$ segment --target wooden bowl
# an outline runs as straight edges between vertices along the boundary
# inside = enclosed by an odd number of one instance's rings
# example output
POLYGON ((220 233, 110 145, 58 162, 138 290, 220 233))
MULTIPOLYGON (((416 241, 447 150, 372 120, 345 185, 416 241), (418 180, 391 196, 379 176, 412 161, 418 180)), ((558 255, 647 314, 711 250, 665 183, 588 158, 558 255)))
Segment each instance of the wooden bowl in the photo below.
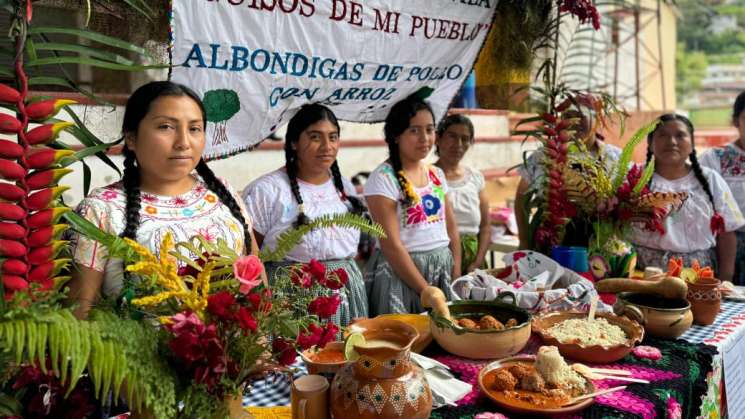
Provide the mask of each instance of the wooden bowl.
POLYGON ((454 325, 449 321, 432 313, 431 330, 433 337, 441 347, 452 354, 473 359, 496 359, 514 355, 525 347, 531 335, 530 313, 523 309, 500 301, 477 301, 466 300, 449 302, 450 315, 455 319, 463 317, 476 318, 486 315, 491 315, 504 324, 511 318, 517 319, 518 325, 503 329, 473 330, 454 325))
MULTIPOLYGON (((535 359, 531 356, 516 356, 492 362, 481 369, 478 378, 478 382, 481 393, 487 396, 496 404, 505 409, 517 414, 526 415, 527 417, 563 415, 581 411, 594 403, 594 398, 585 399, 573 404, 557 408, 544 408, 531 406, 526 403, 504 397, 500 397, 491 390, 486 387, 484 378, 490 371, 520 363, 534 363, 535 359)), ((592 386, 592 382, 588 380, 592 391, 594 391, 594 386, 592 386)))
POLYGON ((565 357, 588 363, 611 363, 621 359, 629 353, 637 343, 642 341, 644 334, 644 328, 634 321, 627 318, 608 313, 597 313, 596 317, 605 319, 611 324, 617 325, 625 332, 627 339, 624 343, 609 346, 568 343, 561 343, 548 332, 552 326, 565 320, 574 319, 587 319, 587 313, 570 311, 549 313, 533 318, 533 331, 540 335, 546 345, 556 346, 561 354, 565 357))

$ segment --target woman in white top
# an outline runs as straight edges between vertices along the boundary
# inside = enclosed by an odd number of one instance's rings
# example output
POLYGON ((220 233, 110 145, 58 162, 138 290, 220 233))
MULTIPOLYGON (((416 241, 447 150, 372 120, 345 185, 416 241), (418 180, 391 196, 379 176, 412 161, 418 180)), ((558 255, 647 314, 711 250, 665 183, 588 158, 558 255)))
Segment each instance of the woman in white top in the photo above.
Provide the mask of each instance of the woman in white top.
POLYGON ((637 249, 639 266, 643 269, 648 266, 666 267, 670 257, 680 257, 688 267, 696 258, 702 266, 712 266, 721 280, 731 281, 733 277, 736 242, 734 231, 742 227, 745 221, 724 179, 715 171, 699 165, 694 145, 694 129, 690 121, 682 115, 666 114, 660 117, 658 125, 648 137, 647 163, 654 158, 655 173, 650 182, 650 190, 662 192, 688 192, 688 197, 681 209, 666 218, 664 224, 665 234, 653 233, 638 227, 633 228, 632 241, 637 249))
MULTIPOLYGON (((256 254, 256 246, 251 246, 250 220, 229 186, 217 178, 201 157, 205 142, 204 130, 206 119, 204 107, 198 95, 184 86, 169 82, 152 82, 137 89, 127 101, 122 129, 124 136, 124 173, 121 181, 93 191, 79 204, 77 211, 104 231, 133 239, 156 253, 164 235, 169 231, 176 241, 188 241, 198 235, 212 241, 222 239, 240 254, 249 250, 256 254)), ((129 275, 124 274, 122 260, 109 258, 105 246, 84 236, 73 234, 73 256, 79 270, 75 271, 69 284, 69 298, 77 303, 76 316, 84 318, 100 293, 110 297, 124 296, 131 299, 131 286, 129 275)), ((199 255, 190 255, 195 260, 199 255)))
POLYGON ((489 204, 485 191, 485 180, 482 174, 477 170, 461 165, 462 160, 466 152, 474 144, 474 127, 469 118, 459 114, 452 114, 443 119, 438 126, 435 152, 439 157, 435 165, 443 170, 450 190, 449 198, 460 233, 462 275, 484 266, 486 254, 490 244, 489 204))
MULTIPOLYGON (((336 158, 338 153, 340 128, 337 119, 331 110, 319 104, 310 104, 302 107, 289 122, 285 139, 286 166, 254 180, 242 193, 247 209, 253 220, 253 230, 260 247, 272 249, 276 247, 278 237, 284 232, 296 226, 307 224, 312 219, 325 215, 351 213, 362 214, 364 206, 356 196, 355 189, 351 182, 341 176, 336 158)), ((354 260, 360 239, 360 231, 349 228, 330 227, 309 232, 287 255, 283 263, 266 264, 271 281, 280 268, 300 263, 307 263, 314 259, 324 264, 327 270, 342 270, 349 276, 346 286, 338 291, 341 298, 341 304, 333 320, 344 327, 353 319, 368 316, 367 302, 362 275, 354 260)))
POLYGON ((447 197, 448 187, 444 174, 439 168, 427 165, 424 161, 434 145, 435 135, 434 116, 429 104, 413 95, 392 106, 384 125, 385 139, 389 149, 389 160, 378 166, 372 173, 365 184, 364 191, 373 220, 381 224, 387 236, 379 240, 379 247, 368 263, 365 278, 369 299, 371 316, 386 313, 418 313, 423 311, 418 294, 430 284, 441 288, 450 299, 452 295, 449 286, 450 279, 460 275, 460 246, 455 218, 447 197))
MULTIPOLYGON (((534 191, 541 198, 543 191, 542 187, 544 180, 543 161, 543 149, 539 148, 531 154, 525 162, 518 169, 521 179, 516 192, 515 203, 515 212, 521 249, 528 249, 533 241, 529 236, 530 220, 525 208, 526 204, 525 199, 529 192, 534 191)), ((621 151, 618 147, 602 142, 593 128, 594 111, 584 106, 580 106, 578 110, 574 109, 563 112, 562 118, 580 118, 576 126, 576 137, 583 141, 590 155, 602 162, 608 167, 618 161, 621 151)), ((578 246, 587 247, 592 231, 591 225, 580 217, 571 220, 567 226, 562 245, 570 246, 578 246)), ((581 155, 574 158, 582 158, 581 155)))
MULTIPOLYGON (((739 136, 737 140, 723 147, 713 148, 703 153, 700 159, 701 165, 708 167, 720 174, 728 185, 741 211, 745 210, 745 111, 745 92, 741 92, 734 102, 732 118, 733 125, 738 129, 739 136)), ((745 226, 735 231, 737 241, 737 252, 735 260, 735 271, 733 282, 738 285, 745 285, 745 226)))

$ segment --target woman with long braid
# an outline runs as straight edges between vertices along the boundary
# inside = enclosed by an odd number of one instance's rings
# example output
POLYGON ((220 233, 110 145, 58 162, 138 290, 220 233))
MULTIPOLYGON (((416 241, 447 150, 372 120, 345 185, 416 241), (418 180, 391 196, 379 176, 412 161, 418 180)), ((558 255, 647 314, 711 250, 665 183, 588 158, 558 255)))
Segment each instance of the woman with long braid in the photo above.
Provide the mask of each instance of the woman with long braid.
MULTIPOLYGON (((104 231, 130 238, 146 246, 157 254, 159 244, 167 232, 171 232, 176 241, 187 241, 198 235, 212 241, 222 239, 239 253, 256 252, 250 227, 250 221, 237 196, 222 180, 218 179, 201 157, 204 148, 206 116, 203 105, 197 94, 187 87, 170 82, 151 82, 137 89, 129 99, 126 106, 122 130, 124 137, 124 173, 121 181, 93 191, 79 204, 77 211, 104 231)), ((125 278, 122 260, 107 257, 106 247, 82 235, 73 235, 74 257, 78 268, 69 284, 70 288, 69 298, 79 304, 75 314, 83 319, 100 294, 116 297, 121 293, 125 278)), ((186 255, 194 259, 201 255, 186 255)))
POLYGON ((736 203, 729 188, 723 178, 713 170, 699 165, 695 148, 694 127, 688 119, 679 114, 666 114, 661 116, 655 129, 648 137, 647 163, 654 159, 655 171, 649 186, 652 191, 665 192, 688 192, 688 197, 681 209, 664 220, 665 233, 661 235, 635 228, 632 234, 632 241, 637 249, 639 266, 643 268, 649 266, 666 267, 670 257, 681 257, 686 265, 690 265, 693 259, 697 259, 701 265, 714 267, 720 280, 732 281, 736 248, 736 238, 734 232, 745 224, 745 220, 736 203))
MULTIPOLYGON (((741 211, 745 211, 745 90, 737 96, 733 105, 732 120, 733 125, 738 131, 738 138, 734 141, 721 147, 712 148, 703 153, 700 159, 701 164, 712 169, 721 175, 728 184, 741 211)), ((745 285, 745 226, 735 232, 737 240, 737 252, 735 266, 735 275, 732 281, 737 285, 745 285)))
POLYGON ((447 196, 448 188, 445 176, 440 168, 424 163, 435 142, 435 124, 433 111, 427 103, 415 96, 410 96, 392 107, 386 119, 384 127, 385 139, 389 149, 389 159, 374 170, 365 184, 364 191, 373 220, 381 224, 387 236, 379 241, 379 247, 368 263, 365 279, 369 297, 371 315, 387 313, 418 313, 422 311, 419 295, 424 288, 431 285, 441 288, 449 299, 452 295, 449 286, 451 279, 461 275, 460 243, 456 220, 447 196))
MULTIPOLYGON (((285 166, 255 180, 242 193, 248 211, 254 221, 253 230, 260 247, 275 248, 280 235, 293 227, 306 224, 312 219, 325 215, 352 213, 360 215, 365 209, 350 181, 341 175, 336 159, 339 147, 340 126, 333 112, 326 107, 318 104, 304 105, 289 122, 285 139, 285 166)), ((341 302, 333 321, 345 327, 355 318, 368 316, 368 308, 362 275, 354 260, 360 238, 359 230, 333 227, 310 231, 288 254, 282 263, 266 264, 270 282, 279 270, 294 264, 318 261, 323 265, 315 268, 335 272, 348 278, 345 286, 337 291, 341 302)))

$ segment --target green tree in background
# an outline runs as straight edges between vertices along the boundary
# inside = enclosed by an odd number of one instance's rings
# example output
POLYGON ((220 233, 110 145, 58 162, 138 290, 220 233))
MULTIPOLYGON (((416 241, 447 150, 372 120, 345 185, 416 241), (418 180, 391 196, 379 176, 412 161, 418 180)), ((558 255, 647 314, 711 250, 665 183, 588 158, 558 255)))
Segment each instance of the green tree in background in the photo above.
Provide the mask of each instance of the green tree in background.
POLYGON ((705 53, 698 51, 686 51, 685 46, 682 42, 678 44, 676 55, 676 94, 681 99, 700 89, 702 80, 706 75, 706 71, 708 64, 708 60, 705 53))
POLYGON ((218 89, 206 92, 203 99, 204 104, 207 116, 207 121, 215 124, 215 128, 213 136, 213 145, 223 144, 228 142, 227 131, 227 121, 235 115, 240 109, 240 103, 238 95, 235 91, 227 89, 218 89))

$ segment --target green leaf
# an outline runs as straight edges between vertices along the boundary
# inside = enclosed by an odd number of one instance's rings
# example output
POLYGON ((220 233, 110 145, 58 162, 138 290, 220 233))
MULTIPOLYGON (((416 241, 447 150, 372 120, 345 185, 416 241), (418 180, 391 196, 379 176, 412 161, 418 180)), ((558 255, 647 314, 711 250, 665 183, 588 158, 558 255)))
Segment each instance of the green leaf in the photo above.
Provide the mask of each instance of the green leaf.
POLYGON ((154 59, 154 58, 146 49, 125 41, 88 30, 60 27, 42 26, 40 27, 32 27, 28 29, 28 34, 66 34, 92 40, 92 41, 109 46, 129 51, 154 59))
POLYGON ((141 71, 151 69, 155 69, 168 68, 168 65, 128 65, 118 64, 86 57, 62 56, 58 56, 26 61, 26 66, 29 67, 41 66, 55 64, 68 64, 89 65, 95 67, 104 68, 112 70, 127 71, 141 71))
POLYGON ((53 51, 76 52, 80 54, 109 61, 115 63, 125 65, 134 65, 133 61, 118 54, 103 51, 82 45, 51 42, 46 42, 42 43, 36 43, 34 48, 38 51, 44 50, 49 51, 53 51))
POLYGON ((639 180, 632 191, 632 196, 635 197, 639 196, 644 186, 648 184, 652 177, 654 173, 655 165, 654 159, 652 159, 645 167, 639 180))
POLYGON ((58 164, 64 167, 68 166, 87 157, 107 150, 117 143, 104 143, 97 145, 84 148, 72 155, 61 159, 58 164))
POLYGON ((83 174, 84 192, 84 196, 87 196, 90 191, 91 181, 92 175, 91 170, 87 163, 83 162, 81 162, 83 167, 83 174))
POLYGON ((108 105, 115 106, 111 103, 101 99, 85 89, 82 88, 71 80, 66 78, 49 76, 35 76, 28 79, 29 86, 41 86, 50 85, 66 87, 76 91, 85 96, 97 102, 108 105))
POLYGON ((127 4, 147 18, 148 20, 152 20, 153 11, 151 7, 147 3, 146 1, 142 0, 122 0, 127 4))
MULTIPOLYGON (((64 106, 63 109, 67 112, 76 124, 76 126, 70 128, 69 132, 73 135, 87 147, 105 144, 86 128, 82 121, 72 109, 68 106, 64 106)), ((103 152, 96 153, 96 155, 107 165, 115 170, 119 176, 121 176, 121 172, 118 166, 103 152)), ((119 144, 124 138, 108 144, 119 144)))
POLYGON ((658 119, 653 121, 643 126, 638 130, 637 130, 624 147, 617 163, 617 169, 615 178, 613 179, 612 188, 613 191, 617 191, 624 181, 628 172, 634 149, 655 129, 658 123, 658 119))
POLYGON ((33 40, 30 37, 26 39, 25 48, 30 60, 34 60, 37 59, 37 55, 33 40))

